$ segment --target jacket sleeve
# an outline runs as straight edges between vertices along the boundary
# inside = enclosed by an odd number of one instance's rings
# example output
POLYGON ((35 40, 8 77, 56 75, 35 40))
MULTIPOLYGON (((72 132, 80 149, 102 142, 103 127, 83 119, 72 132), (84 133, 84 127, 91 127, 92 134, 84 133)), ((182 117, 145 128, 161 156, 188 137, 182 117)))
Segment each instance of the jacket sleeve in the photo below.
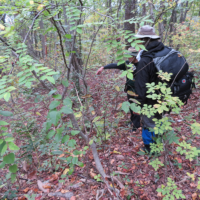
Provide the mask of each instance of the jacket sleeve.
POLYGON ((150 77, 147 67, 148 69, 148 66, 143 69, 142 68, 146 65, 148 64, 142 59, 141 59, 139 63, 138 62, 137 67, 134 78, 135 78, 135 87, 136 93, 138 96, 134 99, 137 99, 141 104, 142 107, 144 103, 145 105, 146 97, 146 93, 147 89, 146 87, 146 83, 149 83, 150 79, 150 77))
POLYGON ((116 64, 118 63, 112 63, 110 64, 109 64, 105 66, 104 65, 104 69, 115 69, 126 70, 126 66, 125 63, 118 65, 116 64))

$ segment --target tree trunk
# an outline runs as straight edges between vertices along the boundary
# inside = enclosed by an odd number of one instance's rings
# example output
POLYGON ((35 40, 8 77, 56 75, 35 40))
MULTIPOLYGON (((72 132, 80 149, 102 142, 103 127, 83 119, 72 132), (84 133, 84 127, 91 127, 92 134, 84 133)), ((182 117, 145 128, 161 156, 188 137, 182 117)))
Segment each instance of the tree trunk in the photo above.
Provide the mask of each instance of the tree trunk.
POLYGON ((149 10, 152 21, 155 21, 155 18, 153 10, 153 6, 151 2, 148 2, 149 6, 149 10))
MULTIPOLYGON (((170 35, 169 46, 173 47, 173 40, 171 39, 174 34, 176 34, 176 30, 174 26, 174 23, 178 22, 177 21, 177 14, 176 7, 175 7, 172 12, 170 24, 169 30, 171 34, 170 35)), ((177 3, 176 1, 176 5, 177 7, 177 3)))
MULTIPOLYGON (((135 17, 136 15, 136 0, 125 0, 125 20, 127 20, 135 17)), ((131 32, 135 33, 135 24, 130 24, 129 22, 125 22, 124 25, 124 29, 126 30, 133 31, 131 32)), ((126 49, 127 49, 131 46, 129 42, 126 39, 126 49)))
MULTIPOLYGON (((159 33, 159 35, 162 42, 163 39, 163 35, 165 28, 164 29, 164 24, 162 18, 163 16, 163 12, 160 16, 160 19, 157 20, 162 20, 161 23, 160 21, 158 25, 159 33)), ((160 9, 162 9, 163 11, 164 7, 163 2, 161 2, 160 5, 160 9)))
MULTIPOLYGON (((40 37, 42 46, 42 53, 41 51, 42 54, 43 59, 44 58, 46 53, 45 38, 45 37, 41 32, 40 37)), ((43 19, 41 18, 40 23, 39 21, 39 25, 42 33, 44 29, 43 19)))
POLYGON ((186 18, 188 10, 189 10, 188 7, 188 0, 185 4, 184 6, 184 3, 181 3, 181 12, 180 19, 180 23, 184 22, 186 18), (185 10, 184 8, 185 6, 185 10))

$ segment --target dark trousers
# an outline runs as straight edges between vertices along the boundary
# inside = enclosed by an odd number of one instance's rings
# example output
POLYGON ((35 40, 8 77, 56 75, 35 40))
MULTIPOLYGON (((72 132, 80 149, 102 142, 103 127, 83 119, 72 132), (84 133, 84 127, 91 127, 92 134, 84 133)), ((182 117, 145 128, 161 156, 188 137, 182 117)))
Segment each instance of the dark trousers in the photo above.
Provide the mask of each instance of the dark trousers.
MULTIPOLYGON (((132 110, 130 109, 131 116, 130 120, 131 120, 133 127, 133 129, 141 127, 140 122, 140 115, 134 114, 132 110)), ((127 94, 128 101, 131 103, 134 103, 128 99, 132 98, 133 98, 133 97, 127 94)))

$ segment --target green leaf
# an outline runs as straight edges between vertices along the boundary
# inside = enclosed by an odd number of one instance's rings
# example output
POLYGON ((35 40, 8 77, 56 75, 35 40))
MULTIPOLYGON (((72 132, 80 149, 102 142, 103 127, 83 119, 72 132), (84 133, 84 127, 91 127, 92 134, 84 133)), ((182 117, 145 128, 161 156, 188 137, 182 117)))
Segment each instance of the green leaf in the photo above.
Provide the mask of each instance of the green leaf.
POLYGON ((74 112, 73 111, 70 107, 66 106, 63 106, 60 110, 61 113, 69 114, 74 112))
POLYGON ((68 97, 64 99, 63 103, 64 105, 69 107, 70 109, 72 106, 72 102, 70 98, 68 97))
POLYGON ((1 162, 0 165, 0 169, 4 168, 5 166, 5 162, 1 162))
POLYGON ((16 173, 12 174, 11 175, 11 182, 14 183, 16 179, 16 173))
POLYGON ((5 164, 10 164, 14 163, 15 159, 15 157, 14 153, 9 153, 9 154, 3 157, 3 162, 7 163, 5 164))
POLYGON ((48 131, 51 127, 52 124, 51 121, 47 121, 49 122, 46 122, 45 126, 46 124, 46 131, 48 131))
POLYGON ((0 110, 0 115, 7 116, 5 117, 12 116, 13 116, 13 113, 9 111, 4 111, 0 110))
POLYGON ((51 123, 52 123, 56 126, 61 117, 61 112, 57 111, 51 111, 50 114, 51 123))
POLYGON ((12 137, 9 137, 5 138, 6 143, 7 142, 10 142, 14 141, 14 138, 12 137))
POLYGON ((75 30, 77 26, 74 26, 70 28, 70 31, 75 30))
POLYGON ((16 173, 18 169, 18 168, 16 164, 13 164, 15 165, 11 165, 9 168, 9 171, 12 173, 16 173))
POLYGON ((12 142, 9 142, 8 145, 11 151, 12 150, 19 150, 20 149, 17 145, 12 142))
POLYGON ((76 141, 73 139, 71 139, 68 143, 69 148, 70 147, 74 147, 76 145, 76 141))
POLYGON ((57 92, 57 89, 53 90, 48 93, 48 96, 50 96, 56 92, 57 92))
POLYGON ((7 149, 7 145, 5 141, 0 145, 0 151, 1 155, 5 155, 3 154, 5 153, 7 149))
POLYGON ((60 105, 61 102, 59 101, 55 101, 51 102, 51 104, 49 105, 49 109, 51 109, 51 110, 55 108, 60 105))
POLYGON ((48 134, 47 135, 47 139, 48 139, 52 138, 55 134, 55 131, 54 130, 50 130, 48 134))
POLYGON ((69 172, 67 173, 70 175, 74 172, 74 168, 70 168, 69 172))
POLYGON ((78 162, 77 165, 81 167, 84 167, 84 163, 80 162, 78 162))
POLYGON ((61 99, 62 97, 62 95, 58 94, 54 95, 53 94, 53 98, 57 99, 61 99))
POLYGON ((126 62, 124 60, 120 60, 119 62, 118 60, 117 66, 121 65, 122 64, 126 62))
POLYGON ((78 157, 73 157, 72 160, 72 164, 77 164, 78 162, 78 157))
POLYGON ((145 155, 145 152, 140 151, 136 153, 140 154, 138 155, 145 155))
POLYGON ((63 140, 60 142, 65 143, 69 140, 69 137, 70 139, 69 135, 65 135, 62 139, 63 140))
POLYGON ((82 28, 77 27, 76 31, 78 32, 76 33, 82 34, 82 28))
POLYGON ((122 105, 122 110, 124 110, 124 112, 128 113, 130 105, 131 104, 127 101, 125 102, 123 102, 122 105))
POLYGON ((62 84, 66 87, 70 86, 69 85, 67 78, 66 80, 62 80, 62 84))
POLYGON ((11 94, 10 93, 6 93, 5 95, 4 93, 4 97, 5 101, 7 101, 8 102, 10 98, 11 94))
POLYGON ((76 150, 72 152, 74 153, 72 154, 77 155, 79 155, 83 152, 76 150))
POLYGON ((63 126, 60 128, 56 129, 57 133, 62 133, 65 127, 63 126))
POLYGON ((54 139, 55 139, 56 142, 59 142, 61 140, 62 134, 61 132, 56 134, 54 139))
POLYGON ((46 75, 46 79, 48 79, 48 81, 54 84, 55 84, 55 81, 53 77, 47 76, 46 75))
POLYGON ((63 35, 68 39, 71 39, 72 35, 71 37, 71 34, 67 34, 63 35))
POLYGON ((8 123, 4 121, 0 121, 0 125, 10 125, 8 123))
POLYGON ((134 111, 136 113, 140 112, 141 108, 140 106, 136 106, 138 105, 134 103, 131 103, 130 107, 132 111, 134 111))
POLYGON ((79 134, 80 131, 76 130, 72 130, 71 133, 73 136, 79 134))

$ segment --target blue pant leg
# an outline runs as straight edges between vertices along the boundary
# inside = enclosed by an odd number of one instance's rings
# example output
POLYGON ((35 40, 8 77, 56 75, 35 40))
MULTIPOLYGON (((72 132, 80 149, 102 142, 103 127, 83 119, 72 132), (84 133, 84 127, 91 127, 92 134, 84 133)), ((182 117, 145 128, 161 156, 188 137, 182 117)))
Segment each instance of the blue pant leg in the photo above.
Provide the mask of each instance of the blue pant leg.
POLYGON ((155 137, 155 133, 153 132, 151 132, 147 129, 143 128, 142 131, 142 138, 145 145, 149 145, 150 143, 154 143, 154 139, 153 141, 152 137, 155 137))

